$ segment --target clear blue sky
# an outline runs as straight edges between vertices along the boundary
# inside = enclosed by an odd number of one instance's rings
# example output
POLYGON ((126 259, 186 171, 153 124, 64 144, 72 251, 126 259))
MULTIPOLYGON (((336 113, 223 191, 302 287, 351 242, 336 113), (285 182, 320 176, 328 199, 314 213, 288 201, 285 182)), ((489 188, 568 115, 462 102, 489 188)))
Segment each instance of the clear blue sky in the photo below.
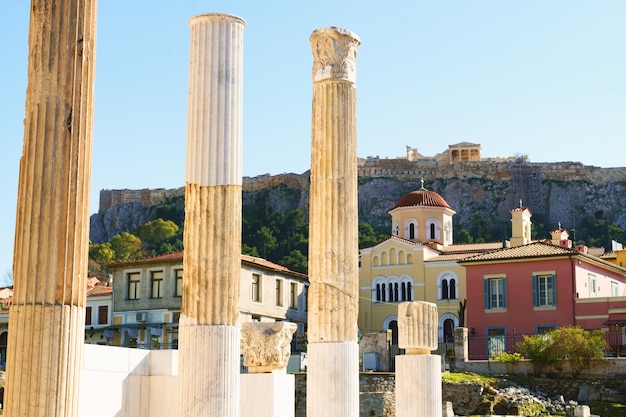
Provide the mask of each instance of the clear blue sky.
MULTIPOLYGON (((576 161, 603 167, 623 167, 626 131, 626 1, 553 0, 501 1, 328 1, 277 1, 99 0, 91 211, 97 211, 100 189, 174 188, 184 185, 189 29, 186 21, 193 15, 211 12, 234 13, 247 21, 244 37, 244 176, 306 171, 310 165, 311 76, 312 56, 308 38, 315 28, 337 26, 351 30, 362 38, 357 60, 358 156, 394 157, 405 155, 405 145, 416 147, 425 156, 435 155, 451 144, 467 141, 481 144, 483 157, 527 154, 532 162, 576 161)), ((19 160, 22 148, 27 59, 29 1, 1 1, 0 6, 0 163, 2 203, 0 207, 0 279, 7 276, 11 270, 19 160)))

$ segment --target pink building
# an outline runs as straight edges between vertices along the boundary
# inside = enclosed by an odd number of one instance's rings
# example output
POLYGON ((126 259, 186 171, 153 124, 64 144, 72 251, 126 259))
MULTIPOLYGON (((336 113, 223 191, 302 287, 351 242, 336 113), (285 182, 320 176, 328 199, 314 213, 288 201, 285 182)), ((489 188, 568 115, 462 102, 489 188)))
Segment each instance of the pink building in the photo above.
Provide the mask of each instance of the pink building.
POLYGON ((512 246, 464 259, 460 262, 466 269, 467 306, 466 317, 470 335, 500 337, 502 346, 488 347, 490 354, 498 348, 510 348, 503 345, 514 341, 509 337, 514 335, 542 333, 562 326, 576 326, 586 329, 604 329, 620 335, 619 345, 624 345, 626 322, 626 269, 589 254, 584 246, 573 248, 567 232, 560 228, 552 232, 552 240, 530 242, 527 233, 530 223, 530 211, 525 208, 513 209, 513 229, 512 246))

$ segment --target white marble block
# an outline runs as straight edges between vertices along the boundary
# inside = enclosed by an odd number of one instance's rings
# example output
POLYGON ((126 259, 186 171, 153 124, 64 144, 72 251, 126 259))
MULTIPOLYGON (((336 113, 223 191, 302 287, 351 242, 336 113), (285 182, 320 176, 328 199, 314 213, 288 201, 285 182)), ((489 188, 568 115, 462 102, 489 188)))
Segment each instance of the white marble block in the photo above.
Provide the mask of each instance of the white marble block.
POLYGON ((441 363, 439 355, 397 355, 396 360, 396 417, 442 417, 441 367, 441 363))
POLYGON ((240 410, 240 417, 293 417, 295 413, 295 376, 290 374, 275 372, 269 373, 241 374, 240 385, 241 401, 240 410))

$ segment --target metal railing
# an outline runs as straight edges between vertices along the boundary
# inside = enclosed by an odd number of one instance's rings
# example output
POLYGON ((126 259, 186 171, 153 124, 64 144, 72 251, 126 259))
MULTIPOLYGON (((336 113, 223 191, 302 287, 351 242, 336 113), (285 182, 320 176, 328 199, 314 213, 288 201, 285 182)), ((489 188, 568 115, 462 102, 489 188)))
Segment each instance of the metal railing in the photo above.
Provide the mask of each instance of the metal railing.
MULTIPOLYGON (((509 335, 485 336, 468 336, 468 360, 493 360, 504 352, 511 353, 519 352, 517 345, 524 339, 524 335, 520 334, 513 334, 509 335)), ((604 332, 604 338, 607 343, 606 356, 613 357, 626 357, 626 339, 622 332, 604 332)))

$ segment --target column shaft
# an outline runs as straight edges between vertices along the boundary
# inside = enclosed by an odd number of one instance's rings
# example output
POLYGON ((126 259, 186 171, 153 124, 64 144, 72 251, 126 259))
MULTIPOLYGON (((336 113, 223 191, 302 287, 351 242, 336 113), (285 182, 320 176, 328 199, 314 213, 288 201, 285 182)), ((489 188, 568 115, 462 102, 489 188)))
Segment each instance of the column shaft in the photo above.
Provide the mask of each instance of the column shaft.
POLYGON ((52 3, 44 0, 32 0, 31 7, 29 46, 28 79, 23 153, 20 165, 13 269, 14 294, 9 321, 5 406, 5 416, 76 416, 78 412, 78 390, 83 347, 89 222, 89 199, 91 168, 96 27, 96 0, 59 0, 52 3))
POLYGON ((356 146, 356 107, 355 70, 356 49, 360 41, 356 35, 344 29, 327 28, 314 31, 310 39, 314 57, 313 80, 310 214, 309 219, 309 287, 307 401, 307 416, 312 417, 357 417, 359 412, 358 355, 357 332, 358 302, 358 216, 356 146))
POLYGON ((356 91, 351 82, 339 81, 319 83, 314 86, 310 208, 309 257, 309 275, 311 283, 309 295, 308 341, 357 341, 358 295, 358 211, 356 149, 356 91))
POLYGON ((183 295, 179 334, 179 415, 190 417, 218 416, 223 417, 237 417, 239 413, 239 355, 240 351, 239 302, 241 271, 242 185, 242 39, 245 22, 238 17, 222 14, 206 14, 192 17, 189 21, 191 33, 186 169, 186 201, 185 214, 183 295))

